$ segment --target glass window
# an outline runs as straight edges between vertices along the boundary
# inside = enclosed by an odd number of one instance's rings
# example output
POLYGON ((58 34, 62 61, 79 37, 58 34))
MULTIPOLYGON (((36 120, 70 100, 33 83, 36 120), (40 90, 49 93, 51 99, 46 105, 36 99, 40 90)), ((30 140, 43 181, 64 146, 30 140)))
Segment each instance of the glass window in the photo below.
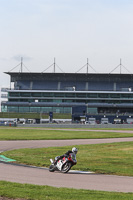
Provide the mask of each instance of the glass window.
POLYGON ((86 98, 86 93, 78 93, 77 92, 76 97, 85 98, 86 98))
POLYGON ((19 102, 29 102, 29 100, 27 99, 20 99, 19 102))
POLYGON ((70 107, 64 107, 64 113, 71 113, 72 112, 72 108, 70 107))
POLYGON ((105 93, 98 94, 98 97, 101 98, 108 98, 109 96, 109 95, 105 93))
POLYGON ((42 96, 40 92, 33 92, 32 95, 34 97, 41 97, 42 96))
POLYGON ((76 101, 74 102, 83 103, 87 101, 80 99, 76 99, 76 101))
POLYGON ((53 112, 58 113, 63 113, 63 107, 53 107, 53 112))
POLYGON ((7 111, 8 112, 18 112, 18 107, 12 106, 8 106, 7 111))
POLYGON ((30 112, 30 111, 29 107, 19 107, 19 112, 21 113, 30 112))
POLYGON ((40 112, 49 113, 49 112, 53 112, 53 108, 51 107, 41 107, 40 110, 40 112))
POLYGON ((54 97, 64 97, 64 93, 54 93, 54 97))
POLYGON ((125 101, 121 101, 121 103, 126 103, 131 104, 133 102, 131 100, 127 101, 129 100, 123 100, 125 101))
POLYGON ((60 99, 54 99, 53 102, 60 103, 63 101, 60 99))
POLYGON ((20 95, 20 93, 16 92, 9 92, 8 95, 10 97, 19 97, 20 95))
POLYGON ((20 93, 20 96, 23 97, 30 97, 31 95, 31 93, 27 92, 24 92, 20 93))
POLYGON ((97 98, 98 96, 98 94, 96 93, 88 93, 87 96, 89 98, 97 98))
POLYGON ((7 106, 3 105, 1 107, 1 111, 3 112, 7 112, 7 106))
POLYGON ((56 108, 55 111, 55 113, 62 113, 60 108, 56 108))
POLYGON ((121 98, 133 98, 132 94, 121 94, 121 98))
POLYGON ((110 97, 113 98, 120 98, 120 94, 114 93, 115 94, 110 94, 110 97))
POLYGON ((8 101, 11 102, 19 102, 19 99, 10 99, 9 97, 8 101))
POLYGON ((55 94, 51 92, 49 93, 43 93, 43 96, 46 97, 53 97, 54 95, 55 94))
POLYGON ((65 96, 68 97, 75 97, 75 93, 65 93, 65 96))
POLYGON ((30 107, 30 112, 35 112, 40 113, 40 107, 30 107))
POLYGON ((87 113, 93 114, 97 114, 98 113, 98 109, 96 108, 89 108, 88 106, 87 111, 87 113))
POLYGON ((68 102, 66 103, 75 102, 75 100, 70 99, 66 99, 64 100, 62 101, 64 102, 68 102))
POLYGON ((52 107, 40 107, 40 112, 45 113, 53 112, 52 107))
POLYGON ((39 100, 39 102, 53 102, 53 100, 49 99, 43 99, 39 100))
POLYGON ((90 103, 98 103, 102 101, 98 100, 88 100, 85 102, 90 103))

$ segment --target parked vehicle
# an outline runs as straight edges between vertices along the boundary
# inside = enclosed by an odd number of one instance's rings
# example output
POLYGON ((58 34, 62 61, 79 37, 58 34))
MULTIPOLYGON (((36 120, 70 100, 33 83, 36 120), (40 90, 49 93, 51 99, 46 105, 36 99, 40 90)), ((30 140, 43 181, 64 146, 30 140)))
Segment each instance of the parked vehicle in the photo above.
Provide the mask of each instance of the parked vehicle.
POLYGON ((128 124, 133 124, 133 118, 127 118, 127 120, 126 120, 128 124))
POLYGON ((101 118, 101 124, 108 124, 109 122, 108 118, 101 118))
POLYGON ((49 168, 49 170, 50 172, 59 171, 63 173, 67 173, 71 168, 72 166, 77 164, 76 155, 77 154, 71 153, 70 153, 68 158, 67 158, 64 156, 61 160, 60 158, 56 164, 54 164, 55 162, 58 158, 59 157, 55 157, 55 158, 54 162, 52 158, 51 160, 50 158, 51 164, 49 168))
POLYGON ((89 124, 94 125, 96 124, 96 118, 89 118, 88 120, 89 124))
POLYGON ((114 124, 121 124, 121 119, 120 118, 116 118, 115 120, 114 118, 114 124))

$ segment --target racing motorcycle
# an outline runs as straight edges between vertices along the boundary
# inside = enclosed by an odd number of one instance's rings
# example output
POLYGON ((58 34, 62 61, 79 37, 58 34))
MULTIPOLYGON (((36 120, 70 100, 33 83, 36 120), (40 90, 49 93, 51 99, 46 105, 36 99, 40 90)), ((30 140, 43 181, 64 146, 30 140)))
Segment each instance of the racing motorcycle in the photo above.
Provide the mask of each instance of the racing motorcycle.
POLYGON ((63 173, 67 173, 71 168, 74 164, 75 166, 77 162, 76 158, 76 154, 72 153, 71 154, 70 152, 69 157, 66 158, 65 155, 61 160, 60 158, 56 164, 54 164, 57 159, 60 157, 56 156, 58 157, 55 157, 54 162, 52 158, 51 160, 50 158, 51 164, 49 168, 49 170, 50 172, 59 171, 63 173))

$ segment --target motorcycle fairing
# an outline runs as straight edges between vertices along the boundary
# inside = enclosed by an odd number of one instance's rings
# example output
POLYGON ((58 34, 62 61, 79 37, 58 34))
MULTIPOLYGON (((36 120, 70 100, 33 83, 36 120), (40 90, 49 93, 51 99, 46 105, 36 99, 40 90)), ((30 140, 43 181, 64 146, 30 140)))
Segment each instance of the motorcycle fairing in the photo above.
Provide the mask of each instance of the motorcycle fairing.
POLYGON ((56 167, 61 171, 63 164, 65 164, 66 163, 68 159, 64 158, 58 161, 56 167))

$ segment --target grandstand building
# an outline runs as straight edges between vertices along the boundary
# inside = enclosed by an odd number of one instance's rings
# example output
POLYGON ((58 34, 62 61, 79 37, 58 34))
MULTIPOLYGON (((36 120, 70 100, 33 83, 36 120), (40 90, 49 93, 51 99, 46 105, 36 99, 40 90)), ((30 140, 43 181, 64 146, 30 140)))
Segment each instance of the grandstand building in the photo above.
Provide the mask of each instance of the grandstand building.
POLYGON ((113 123, 119 119, 118 121, 126 122, 127 118, 132 118, 133 112, 133 74, 119 74, 79 73, 30 73, 20 72, 22 73, 14 72, 4 72, 10 76, 10 85, 14 82, 14 87, 12 90, 11 87, 7 90, 8 94, 8 101, 1 101, 1 112, 15 112, 19 113, 26 112, 50 113, 48 112, 59 113, 71 113, 72 119, 74 121, 80 121, 83 119, 87 120, 90 118, 95 118, 97 122, 100 122, 102 118, 108 118, 109 122, 113 123))

